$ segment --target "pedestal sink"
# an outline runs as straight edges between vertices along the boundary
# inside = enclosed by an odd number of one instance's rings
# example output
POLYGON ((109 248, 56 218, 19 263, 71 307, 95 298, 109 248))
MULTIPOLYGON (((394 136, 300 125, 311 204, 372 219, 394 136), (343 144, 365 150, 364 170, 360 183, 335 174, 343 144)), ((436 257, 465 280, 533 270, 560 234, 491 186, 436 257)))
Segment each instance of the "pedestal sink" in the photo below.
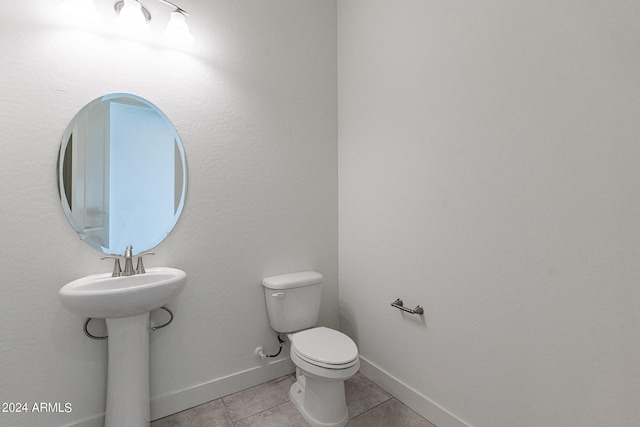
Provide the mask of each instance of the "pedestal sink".
POLYGON ((59 293, 62 304, 71 312, 85 317, 106 319, 108 335, 108 358, 107 393, 105 427, 148 427, 150 422, 149 377, 149 312, 163 306, 179 295, 186 285, 186 273, 178 269, 163 267, 147 269, 146 273, 131 276, 111 277, 110 273, 90 275, 71 282, 60 289, 59 293))

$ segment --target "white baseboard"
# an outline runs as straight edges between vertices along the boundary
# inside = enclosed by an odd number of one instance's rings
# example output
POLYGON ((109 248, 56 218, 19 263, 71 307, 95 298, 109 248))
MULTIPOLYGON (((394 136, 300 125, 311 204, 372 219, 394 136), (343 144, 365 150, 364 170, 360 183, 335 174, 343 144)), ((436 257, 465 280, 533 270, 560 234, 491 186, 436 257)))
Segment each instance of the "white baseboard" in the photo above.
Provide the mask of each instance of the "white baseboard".
POLYGON ((454 415, 416 390, 394 377, 383 369, 360 355, 360 372, 377 384, 404 404, 438 427, 473 427, 454 415))
POLYGON ((104 427, 104 413, 98 415, 68 424, 67 424, 62 427, 104 427))
POLYGON ((256 367, 184 389, 151 399, 151 418, 155 420, 228 395, 294 372, 295 368, 290 359, 286 358, 269 363, 263 366, 256 367))
MULTIPOLYGON (((257 367, 236 373, 164 395, 152 398, 151 403, 151 419, 155 420, 199 405, 283 376, 295 372, 295 367, 289 358, 285 358, 257 367)), ((65 427, 104 427, 104 413, 68 425, 65 427)))
MULTIPOLYGON (((161 396, 153 398, 151 402, 151 418, 155 420, 199 405, 283 376, 295 371, 295 367, 289 358, 278 360, 262 366, 252 368, 161 396)), ((360 372, 373 381, 410 408, 439 427, 473 427, 422 394, 396 378, 386 371, 360 355, 360 372)), ((104 414, 100 414, 71 424, 66 427, 102 427, 104 423, 104 414)))

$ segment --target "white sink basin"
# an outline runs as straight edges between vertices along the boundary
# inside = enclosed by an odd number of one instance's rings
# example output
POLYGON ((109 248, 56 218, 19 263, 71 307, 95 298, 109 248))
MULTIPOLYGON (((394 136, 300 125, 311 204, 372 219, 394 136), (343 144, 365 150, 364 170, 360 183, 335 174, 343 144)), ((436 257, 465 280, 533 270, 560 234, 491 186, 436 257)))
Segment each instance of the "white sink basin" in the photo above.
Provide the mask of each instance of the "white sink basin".
POLYGON ((186 284, 186 273, 179 269, 164 267, 147 269, 146 273, 132 276, 111 277, 111 273, 104 273, 91 275, 72 281, 60 289, 59 293, 63 306, 73 313, 86 317, 97 318, 118 318, 138 315, 157 309, 166 304, 181 293, 186 284))
POLYGON ((108 334, 107 394, 104 427, 150 427, 149 370, 149 318, 150 312, 163 306, 179 295, 185 287, 187 275, 184 271, 173 268, 148 268, 145 273, 131 276, 111 277, 110 273, 95 274, 72 281, 61 288, 59 293, 62 304, 71 312, 88 318, 105 318, 108 334))

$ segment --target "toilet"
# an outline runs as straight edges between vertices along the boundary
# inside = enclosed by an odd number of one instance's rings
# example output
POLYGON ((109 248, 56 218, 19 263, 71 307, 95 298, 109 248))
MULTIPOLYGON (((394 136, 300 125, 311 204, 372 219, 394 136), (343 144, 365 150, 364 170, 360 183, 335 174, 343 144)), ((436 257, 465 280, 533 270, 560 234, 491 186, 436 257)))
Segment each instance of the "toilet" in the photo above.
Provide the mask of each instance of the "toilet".
POLYGON ((341 332, 325 327, 315 327, 318 320, 322 295, 322 275, 314 271, 307 271, 264 278, 261 282, 264 287, 267 310, 271 326, 276 332, 286 334, 291 344, 290 356, 296 367, 296 381, 290 389, 290 398, 306 421, 314 427, 342 427, 348 422, 348 415, 344 387, 344 381, 353 376, 358 371, 360 364, 357 347, 353 340, 341 332))

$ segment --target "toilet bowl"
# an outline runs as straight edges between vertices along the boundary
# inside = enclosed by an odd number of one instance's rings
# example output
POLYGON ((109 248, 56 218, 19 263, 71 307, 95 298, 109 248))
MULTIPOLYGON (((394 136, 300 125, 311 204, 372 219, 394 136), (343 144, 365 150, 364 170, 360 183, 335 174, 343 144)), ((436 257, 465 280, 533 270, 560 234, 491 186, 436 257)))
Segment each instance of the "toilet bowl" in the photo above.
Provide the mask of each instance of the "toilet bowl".
POLYGON ((344 389, 344 381, 358 372, 360 364, 356 345, 349 337, 337 331, 323 327, 319 327, 288 335, 291 345, 290 356, 296 367, 296 381, 290 389, 291 400, 308 423, 315 427, 340 427, 345 425, 349 419, 344 389))
POLYGON ((360 365, 357 346, 349 337, 338 331, 325 327, 314 327, 317 322, 320 309, 322 274, 312 271, 308 271, 265 278, 262 282, 264 289, 268 315, 272 328, 279 333, 286 333, 291 344, 290 357, 296 367, 296 381, 290 389, 290 398, 305 420, 314 427, 343 427, 349 419, 343 382, 357 373, 360 365))

